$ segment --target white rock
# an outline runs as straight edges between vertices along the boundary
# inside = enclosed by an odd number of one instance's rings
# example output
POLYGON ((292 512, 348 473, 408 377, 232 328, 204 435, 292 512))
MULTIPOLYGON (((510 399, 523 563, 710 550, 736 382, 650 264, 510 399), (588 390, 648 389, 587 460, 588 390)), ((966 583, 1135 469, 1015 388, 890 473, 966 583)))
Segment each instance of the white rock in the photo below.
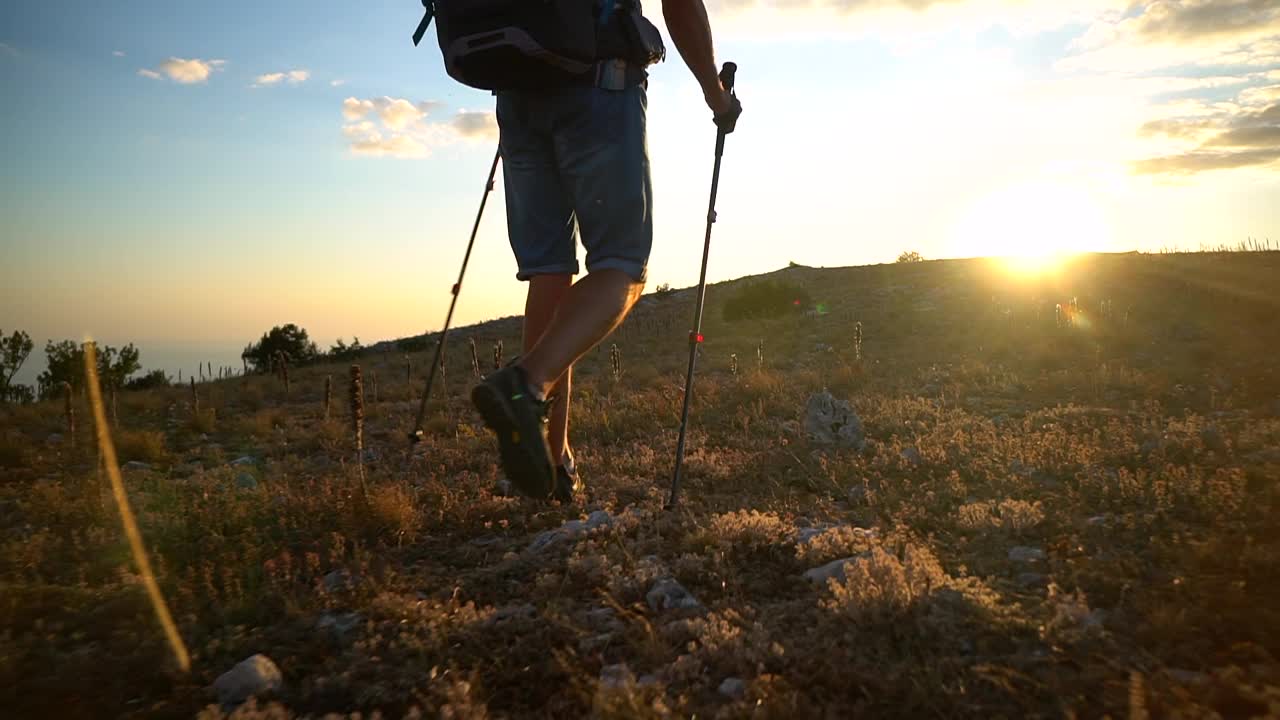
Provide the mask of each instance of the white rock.
POLYGON ((1046 557, 1045 552, 1041 549, 1023 546, 1017 546, 1009 550, 1008 555, 1008 559, 1013 562, 1028 563, 1033 563, 1043 561, 1046 557))
POLYGON ((250 466, 255 464, 254 459, 250 456, 245 455, 233 460, 230 464, 234 466, 250 466))
POLYGON ((1091 526, 1096 526, 1105 525, 1108 520, 1107 516, 1103 515, 1087 518, 1087 524, 1091 526))
POLYGON ((741 699, 745 696, 746 686, 742 679, 734 677, 730 677, 723 680, 717 689, 720 694, 735 700, 741 699))
POLYGON ((846 578, 845 566, 858 560, 860 556, 852 556, 832 561, 804 572, 804 577, 812 583, 824 585, 828 579, 834 579, 842 583, 846 578))
POLYGON ((345 641, 349 633, 358 628, 363 621, 363 616, 354 612, 346 613, 324 613, 317 622, 317 628, 322 631, 328 631, 334 639, 340 642, 345 641))
POLYGON ((131 461, 124 463, 120 468, 125 471, 149 471, 153 468, 148 463, 137 461, 131 461))
POLYGON ((610 513, 605 510, 598 510, 591 513, 586 520, 586 529, 590 530, 594 530, 598 528, 611 526, 614 520, 610 513))
POLYGON ((275 663, 265 655, 256 654, 238 664, 215 680, 213 688, 222 704, 228 706, 238 705, 253 696, 279 690, 282 685, 282 675, 275 663))
POLYGON ((674 609, 689 609, 701 607, 699 601, 685 588, 672 577, 662 577, 657 580, 646 595, 646 600, 652 610, 657 612, 674 609))
POLYGON ((861 421, 847 401, 837 399, 825 390, 811 396, 807 401, 804 423, 805 431, 812 442, 822 445, 833 445, 844 447, 860 448, 866 443, 861 421))

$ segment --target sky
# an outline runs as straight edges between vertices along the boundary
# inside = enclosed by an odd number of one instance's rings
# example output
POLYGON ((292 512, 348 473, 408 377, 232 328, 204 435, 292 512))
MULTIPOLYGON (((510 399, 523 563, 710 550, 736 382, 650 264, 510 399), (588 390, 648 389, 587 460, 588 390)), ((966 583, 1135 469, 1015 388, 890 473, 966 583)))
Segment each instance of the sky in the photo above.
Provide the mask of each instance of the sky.
MULTIPOLYGON (((492 96, 448 79, 432 32, 418 49, 408 39, 422 14, 419 2, 99 0, 55 3, 9 0, 0 14, 0 331, 26 330, 38 345, 18 381, 33 382, 46 340, 94 338, 109 345, 137 344, 144 367, 191 371, 199 361, 238 366, 240 349, 274 325, 296 322, 323 348, 356 335, 366 344, 440 328, 497 142, 492 96)), ((907 249, 935 258, 1075 251, 1157 250, 1280 238, 1280 3, 1273 0, 714 0, 708 4, 719 60, 735 60, 744 115, 726 144, 709 272, 712 281, 771 271, 791 262, 828 267, 888 262, 907 249)), ((667 61, 650 70, 648 140, 655 186, 655 239, 650 284, 696 285, 716 133, 699 90, 672 46, 667 61)), ((455 321, 465 324, 522 312, 524 287, 514 279, 500 181, 486 211, 455 321)), ((667 38, 657 1, 645 9, 667 38)))

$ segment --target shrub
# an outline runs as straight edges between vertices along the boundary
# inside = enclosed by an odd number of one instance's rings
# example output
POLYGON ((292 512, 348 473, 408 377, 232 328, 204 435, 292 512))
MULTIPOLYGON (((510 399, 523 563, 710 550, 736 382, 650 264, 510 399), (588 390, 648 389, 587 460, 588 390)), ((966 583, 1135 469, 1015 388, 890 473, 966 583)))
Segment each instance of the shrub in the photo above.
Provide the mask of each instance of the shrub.
POLYGON ((140 431, 118 430, 115 434, 114 439, 119 460, 125 462, 136 460, 153 464, 163 462, 168 456, 163 433, 155 431, 140 431))
POLYGON ((907 263, 922 262, 924 259, 922 255, 917 251, 911 250, 913 251, 905 251, 899 255, 896 261, 898 263, 907 263))
POLYGON ((126 383, 125 388, 132 390, 143 390, 170 386, 171 382, 169 378, 163 370, 155 369, 139 377, 131 379, 126 383))
POLYGON ((769 280, 746 285, 735 292, 726 302, 722 311, 724 320, 731 322, 739 320, 778 317, 791 312, 798 312, 811 306, 810 296, 804 289, 796 285, 775 280, 769 280))

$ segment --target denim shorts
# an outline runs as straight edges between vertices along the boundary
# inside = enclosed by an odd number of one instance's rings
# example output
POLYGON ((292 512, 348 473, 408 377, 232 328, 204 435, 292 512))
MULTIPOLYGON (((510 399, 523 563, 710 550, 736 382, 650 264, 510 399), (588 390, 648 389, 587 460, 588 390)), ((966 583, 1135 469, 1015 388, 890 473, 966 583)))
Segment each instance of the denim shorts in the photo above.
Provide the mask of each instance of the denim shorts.
POLYGON ((509 238, 518 264, 518 280, 546 274, 578 274, 576 235, 581 235, 587 270, 619 269, 638 282, 644 282, 652 243, 652 190, 646 140, 646 91, 643 84, 616 91, 586 86, 561 88, 542 92, 499 92, 497 106, 509 238))

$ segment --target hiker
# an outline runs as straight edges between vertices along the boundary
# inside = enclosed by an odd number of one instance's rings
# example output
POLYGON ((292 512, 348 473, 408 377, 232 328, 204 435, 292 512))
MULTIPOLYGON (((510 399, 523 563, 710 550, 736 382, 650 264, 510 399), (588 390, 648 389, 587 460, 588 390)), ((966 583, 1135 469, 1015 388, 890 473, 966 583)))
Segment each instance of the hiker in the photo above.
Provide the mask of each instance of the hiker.
MULTIPOLYGON (((517 279, 528 282, 523 331, 523 355, 473 388, 471 399, 498 440, 503 469, 510 482, 525 495, 569 502, 583 488, 568 440, 572 365, 620 325, 643 290, 652 239, 652 190, 646 143, 646 65, 662 57, 661 36, 640 14, 638 0, 606 0, 596 10, 599 52, 597 69, 585 81, 553 84, 539 89, 497 90, 497 109, 509 238, 518 266, 517 279), (575 283, 578 270, 575 235, 582 236, 587 274, 575 283), (622 42, 609 42, 610 32, 622 42)), ((671 39, 703 90, 704 98, 718 124, 731 126, 742 108, 718 78, 709 21, 702 0, 663 0, 663 14, 671 39)))

